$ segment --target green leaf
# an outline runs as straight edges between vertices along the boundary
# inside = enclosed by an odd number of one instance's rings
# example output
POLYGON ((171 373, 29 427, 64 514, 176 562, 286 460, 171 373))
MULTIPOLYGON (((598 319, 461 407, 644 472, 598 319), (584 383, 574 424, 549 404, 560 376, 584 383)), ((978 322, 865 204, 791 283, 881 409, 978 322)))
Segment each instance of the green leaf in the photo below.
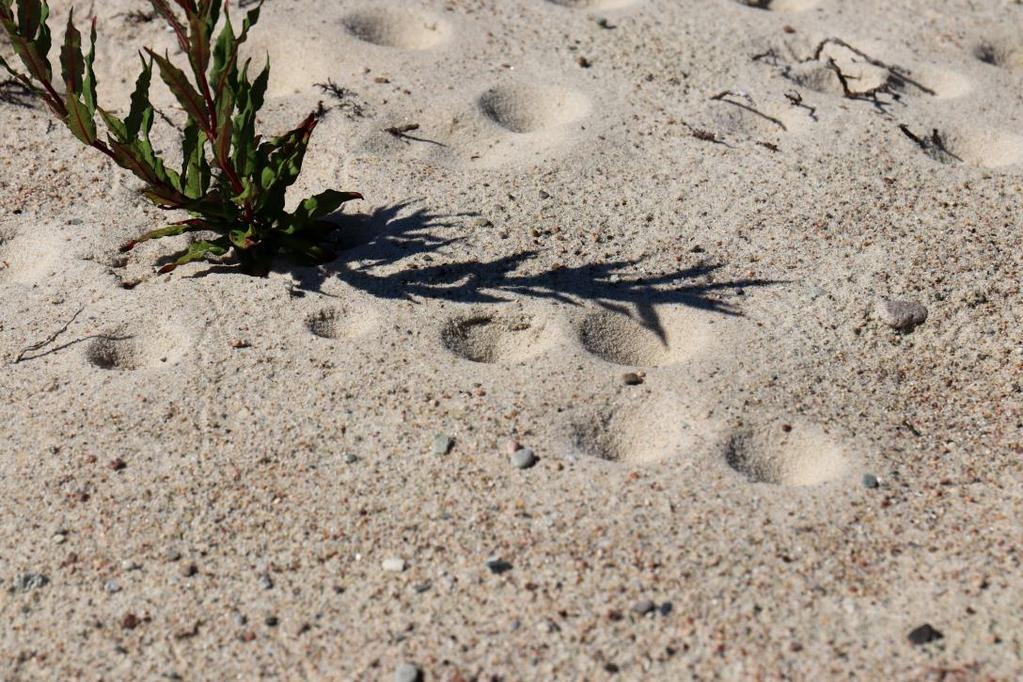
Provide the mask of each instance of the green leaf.
POLYGON ((96 31, 96 19, 94 18, 92 22, 90 33, 90 50, 85 59, 86 70, 83 85, 83 96, 85 105, 90 110, 90 115, 94 114, 97 109, 98 104, 97 99, 97 81, 94 69, 96 41, 97 36, 96 31))
POLYGON ((76 97, 82 92, 83 79, 85 70, 85 65, 81 47, 81 35, 73 23, 74 14, 73 7, 69 14, 64 43, 61 49, 60 60, 62 68, 62 76, 69 94, 74 93, 76 97))
POLYGON ((219 102, 217 118, 219 125, 217 132, 215 155, 219 162, 225 166, 231 163, 231 145, 233 120, 232 116, 234 109, 234 98, 228 90, 219 102))
POLYGON ((163 267, 159 271, 161 274, 169 272, 179 266, 198 261, 205 260, 211 257, 220 257, 226 255, 230 249, 230 245, 225 243, 221 238, 212 242, 206 241, 199 241, 191 244, 187 250, 181 253, 173 263, 163 267))
POLYGON ((205 156, 205 144, 207 140, 205 134, 194 124, 190 123, 184 131, 182 148, 183 154, 183 166, 181 176, 182 190, 187 197, 198 200, 208 190, 210 178, 210 168, 205 156))
POLYGON ((203 98, 188 79, 184 72, 172 64, 167 57, 162 57, 147 48, 146 51, 157 64, 159 68, 161 77, 190 118, 195 121, 209 134, 213 133, 210 129, 210 116, 203 98))
POLYGON ((361 194, 354 192, 344 192, 333 190, 327 190, 303 201, 294 214, 296 219, 302 222, 323 218, 333 213, 345 203, 364 198, 361 194))
POLYGON ((210 34, 205 16, 197 12, 189 14, 189 48, 188 53, 190 64, 197 79, 204 78, 209 65, 211 55, 210 48, 210 34))
POLYGON ((216 87, 216 94, 219 98, 226 79, 221 78, 234 62, 237 54, 237 42, 230 19, 228 16, 218 37, 212 53, 213 63, 213 68, 210 75, 210 80, 216 87))
POLYGON ((135 89, 131 97, 131 106, 129 116, 124 120, 128 140, 133 140, 138 137, 145 116, 147 112, 151 121, 153 110, 149 100, 149 93, 151 81, 153 60, 147 62, 140 52, 143 69, 137 79, 135 89))
POLYGON ((126 128, 124 122, 109 112, 101 108, 97 108, 100 115, 108 129, 119 142, 126 143, 129 141, 126 128))
POLYGON ((201 220, 191 220, 180 223, 176 223, 144 234, 133 241, 139 243, 162 238, 181 235, 186 233, 207 230, 211 227, 209 224, 201 220))
POLYGON ((294 183, 301 171, 306 149, 312 133, 317 123, 316 118, 310 115, 297 129, 259 146, 257 164, 261 169, 261 184, 265 192, 256 208, 271 215, 277 215, 283 212, 286 190, 294 183))
POLYGON ((97 133, 94 119, 88 109, 73 92, 68 91, 65 102, 68 113, 67 124, 72 133, 86 145, 91 145, 97 140, 97 133))

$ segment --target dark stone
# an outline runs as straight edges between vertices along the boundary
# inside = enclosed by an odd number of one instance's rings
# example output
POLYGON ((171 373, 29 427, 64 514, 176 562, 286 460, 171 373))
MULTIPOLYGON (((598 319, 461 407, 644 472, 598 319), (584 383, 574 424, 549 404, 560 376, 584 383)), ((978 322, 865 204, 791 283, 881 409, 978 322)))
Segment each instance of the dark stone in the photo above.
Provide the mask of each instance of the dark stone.
POLYGON ((944 636, 942 632, 936 629, 927 622, 911 631, 908 636, 909 641, 915 645, 921 645, 943 639, 944 636))

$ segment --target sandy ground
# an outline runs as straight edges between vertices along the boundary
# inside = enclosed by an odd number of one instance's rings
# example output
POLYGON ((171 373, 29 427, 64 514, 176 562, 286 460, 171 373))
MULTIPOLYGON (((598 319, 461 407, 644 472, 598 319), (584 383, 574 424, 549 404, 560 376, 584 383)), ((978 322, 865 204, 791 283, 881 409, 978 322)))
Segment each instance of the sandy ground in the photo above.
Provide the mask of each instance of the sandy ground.
MULTIPOLYGON (((38 108, 0 102, 0 618, 0 679, 388 679, 407 661, 428 680, 779 679, 1014 680, 1023 675, 1023 475, 1021 471, 1023 124, 1023 5, 1007 0, 777 0, 755 8, 735 0, 269 0, 249 48, 274 62, 265 129, 285 130, 322 102, 328 111, 311 148, 300 191, 333 187, 364 192, 345 225, 343 258, 320 269, 281 264, 267 280, 197 264, 159 277, 155 267, 184 242, 149 244, 121 257, 116 246, 166 219, 139 199, 136 182, 75 143, 38 108), (922 303, 929 316, 913 330, 893 330, 876 306, 887 298, 922 303), (526 470, 511 464, 509 440, 532 449, 540 461, 526 470), (418 124, 402 138, 385 130, 418 124)), ((120 108, 134 82, 138 45, 170 46, 164 26, 127 16, 145 2, 97 2, 102 98, 120 108)), ((58 27, 72 3, 53 1, 58 27)))

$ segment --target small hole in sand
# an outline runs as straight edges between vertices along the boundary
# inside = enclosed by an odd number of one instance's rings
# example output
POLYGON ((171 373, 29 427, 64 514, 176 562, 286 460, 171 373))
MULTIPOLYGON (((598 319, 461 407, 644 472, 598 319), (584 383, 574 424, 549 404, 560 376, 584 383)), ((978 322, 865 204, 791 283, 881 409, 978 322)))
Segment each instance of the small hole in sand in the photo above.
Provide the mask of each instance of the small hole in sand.
POLYGON ((499 126, 516 133, 529 133, 558 127, 582 118, 589 113, 590 105, 588 99, 579 93, 559 88, 518 84, 496 86, 479 97, 479 107, 484 115, 499 126))
POLYGON ((578 327, 579 341, 587 351, 611 363, 627 366, 650 367, 669 363, 675 358, 667 337, 657 330, 646 327, 627 315, 608 311, 599 311, 586 316, 578 327))
POLYGON ((350 310, 342 308, 331 307, 322 309, 308 316, 305 321, 306 328, 316 336, 327 339, 352 338, 365 334, 372 328, 374 319, 372 315, 368 313, 357 314, 350 310))
POLYGON ((417 50, 429 49, 447 40, 450 30, 447 23, 436 17, 413 9, 383 8, 357 11, 344 18, 343 25, 350 34, 363 41, 381 46, 417 50))
POLYGON ((987 64, 1011 70, 1023 69, 1023 45, 1014 36, 1006 36, 984 41, 976 45, 973 49, 974 57, 987 64))
POLYGON ((448 350, 465 359, 480 363, 504 363, 520 361, 536 355, 551 345, 553 340, 544 323, 532 315, 521 313, 517 314, 478 314, 457 318, 447 323, 441 333, 442 343, 448 350))
POLYGON ((934 160, 947 164, 963 163, 980 168, 1000 168, 1023 163, 1023 136, 998 130, 961 130, 952 130, 933 130, 928 134, 918 131, 913 131, 924 143, 922 151, 934 160))
POLYGON ((818 427, 807 425, 791 425, 776 423, 761 428, 740 430, 730 435, 725 446, 724 459, 731 468, 744 476, 751 482, 790 486, 806 486, 817 485, 841 478, 850 472, 849 463, 843 447, 818 427))
POLYGON ((176 330, 161 328, 137 331, 121 328, 98 335, 89 341, 85 349, 85 358, 91 364, 101 369, 127 371, 157 368, 174 364, 181 358, 187 347, 187 342, 183 335, 176 330))
POLYGON ((694 413, 679 404, 675 398, 660 397, 646 400, 623 408, 595 414, 573 421, 569 435, 570 448, 584 455, 604 460, 638 465, 655 463, 683 456, 687 462, 692 461, 695 454, 708 447, 712 441, 708 439, 709 428, 706 423, 695 418, 694 413))
POLYGON ((792 12, 803 11, 815 7, 819 4, 819 0, 735 0, 735 2, 744 6, 756 9, 778 12, 792 12))

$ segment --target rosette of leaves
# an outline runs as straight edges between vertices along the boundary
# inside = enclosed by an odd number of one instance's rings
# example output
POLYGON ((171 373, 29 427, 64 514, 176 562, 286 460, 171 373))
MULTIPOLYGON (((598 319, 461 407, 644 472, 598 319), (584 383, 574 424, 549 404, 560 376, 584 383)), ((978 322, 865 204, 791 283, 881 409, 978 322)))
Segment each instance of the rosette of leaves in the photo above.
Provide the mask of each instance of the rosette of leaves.
POLYGON ((59 57, 61 82, 55 84, 47 0, 0 0, 0 21, 25 71, 17 69, 0 56, 0 67, 42 99, 78 140, 103 154, 144 182, 144 195, 161 209, 187 212, 191 216, 143 235, 121 247, 125 251, 144 241, 190 233, 217 236, 198 239, 161 269, 161 273, 192 261, 234 259, 244 272, 265 276, 278 253, 305 262, 323 262, 333 259, 330 237, 338 225, 325 219, 347 202, 362 198, 359 193, 328 190, 304 200, 292 212, 285 209, 286 192, 298 179, 307 147, 318 119, 311 114, 296 129, 266 141, 256 132, 256 117, 264 103, 270 71, 269 59, 256 76, 250 76, 251 59, 240 63, 239 48, 259 18, 260 6, 247 12, 239 32, 233 26, 225 0, 151 0, 154 9, 167 22, 188 62, 187 72, 148 48, 140 54, 141 68, 126 116, 122 118, 98 104, 95 72, 96 20, 91 23, 89 51, 83 52, 83 41, 71 11, 59 57), (188 119, 180 132, 182 156, 181 168, 172 168, 150 141, 156 112, 149 98, 154 65, 188 119))

